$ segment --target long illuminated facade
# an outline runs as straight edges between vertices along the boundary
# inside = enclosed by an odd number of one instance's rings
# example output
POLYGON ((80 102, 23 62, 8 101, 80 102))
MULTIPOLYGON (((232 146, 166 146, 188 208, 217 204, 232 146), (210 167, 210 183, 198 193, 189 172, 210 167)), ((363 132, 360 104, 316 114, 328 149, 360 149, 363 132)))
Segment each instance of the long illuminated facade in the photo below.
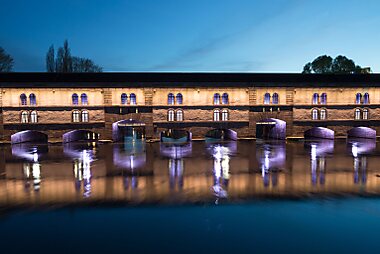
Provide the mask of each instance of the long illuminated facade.
POLYGON ((127 137, 163 140, 169 138, 202 139, 206 137, 231 139, 244 138, 258 138, 281 139, 296 137, 315 137, 319 138, 350 137, 375 138, 380 125, 380 75, 375 74, 361 75, 325 75, 279 74, 201 73, 108 73, 74 74, 36 73, 9 73, 0 75, 0 141, 16 143, 31 141, 69 142, 79 140, 107 140, 120 141, 127 137))

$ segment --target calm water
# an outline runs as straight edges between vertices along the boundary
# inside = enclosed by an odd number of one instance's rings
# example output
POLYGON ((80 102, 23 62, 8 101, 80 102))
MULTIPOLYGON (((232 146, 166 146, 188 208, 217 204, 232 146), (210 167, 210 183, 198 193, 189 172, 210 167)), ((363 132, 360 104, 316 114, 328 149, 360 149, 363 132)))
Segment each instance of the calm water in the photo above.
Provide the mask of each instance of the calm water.
POLYGON ((365 140, 343 140, 339 141, 277 142, 263 142, 245 141, 221 143, 195 142, 184 145, 166 145, 158 143, 128 142, 120 144, 20 145, 0 147, 0 234, 2 253, 81 253, 85 252, 124 253, 177 253, 214 252, 277 253, 281 251, 304 253, 349 252, 376 252, 380 227, 380 149, 375 141, 365 140))

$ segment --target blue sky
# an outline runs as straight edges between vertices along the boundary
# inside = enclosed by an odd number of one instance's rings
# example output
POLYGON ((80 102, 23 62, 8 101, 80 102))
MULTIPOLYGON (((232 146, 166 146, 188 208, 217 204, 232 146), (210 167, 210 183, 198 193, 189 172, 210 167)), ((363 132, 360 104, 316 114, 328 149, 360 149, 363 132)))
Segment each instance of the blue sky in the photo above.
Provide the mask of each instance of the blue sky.
POLYGON ((106 71, 205 71, 258 72, 301 72, 304 64, 323 54, 334 56, 341 54, 353 59, 359 65, 372 67, 374 72, 380 72, 380 1, 360 0, 293 0, 269 0, 263 1, 245 0, 110 0, 60 0, 0 0, 0 45, 15 58, 15 71, 45 71, 45 54, 50 45, 61 46, 67 37, 73 55, 91 58, 106 71))

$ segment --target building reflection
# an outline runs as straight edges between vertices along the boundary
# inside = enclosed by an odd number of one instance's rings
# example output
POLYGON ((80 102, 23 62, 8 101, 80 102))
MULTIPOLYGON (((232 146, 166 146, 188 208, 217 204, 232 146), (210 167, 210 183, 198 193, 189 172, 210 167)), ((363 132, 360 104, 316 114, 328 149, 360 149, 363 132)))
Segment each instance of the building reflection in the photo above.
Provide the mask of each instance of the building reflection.
POLYGON ((324 185, 326 180, 326 158, 334 152, 334 140, 317 140, 315 141, 305 141, 304 146, 308 150, 310 154, 311 174, 311 181, 313 186, 318 185, 316 184, 324 185))
POLYGON ((353 180, 355 184, 359 184, 360 183, 364 185, 366 184, 367 180, 367 171, 368 165, 367 161, 368 155, 369 155, 375 151, 376 147, 376 140, 374 139, 348 139, 347 144, 348 147, 352 155, 354 160, 353 164, 354 170, 353 174, 354 172, 353 180))
POLYGON ((191 156, 192 150, 192 142, 182 144, 176 144, 160 143, 160 154, 165 157, 169 159, 168 161, 169 181, 169 188, 173 190, 177 187, 180 191, 183 187, 184 178, 183 173, 184 175, 184 157, 191 156))
POLYGON ((259 168, 260 168, 264 186, 266 187, 272 184, 273 187, 277 186, 278 182, 278 173, 285 167, 286 159, 286 153, 285 142, 281 141, 273 142, 256 143, 256 156, 259 163, 259 168))

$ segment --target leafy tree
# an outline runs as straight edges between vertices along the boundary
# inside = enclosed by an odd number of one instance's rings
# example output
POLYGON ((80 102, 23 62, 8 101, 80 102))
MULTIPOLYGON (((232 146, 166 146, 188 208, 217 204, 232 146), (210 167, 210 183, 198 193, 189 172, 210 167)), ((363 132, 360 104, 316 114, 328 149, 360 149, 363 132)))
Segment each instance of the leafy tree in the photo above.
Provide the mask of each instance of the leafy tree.
POLYGON ((368 73, 372 72, 370 68, 363 68, 356 64, 353 60, 341 55, 337 56, 334 60, 332 57, 326 55, 322 55, 313 60, 313 61, 306 64, 303 69, 303 73, 309 74, 307 73, 327 74, 331 73, 338 74, 349 74, 368 73))
POLYGON ((11 55, 7 54, 5 50, 1 47, 0 48, 0 72, 11 72, 13 69, 14 61, 11 55))

